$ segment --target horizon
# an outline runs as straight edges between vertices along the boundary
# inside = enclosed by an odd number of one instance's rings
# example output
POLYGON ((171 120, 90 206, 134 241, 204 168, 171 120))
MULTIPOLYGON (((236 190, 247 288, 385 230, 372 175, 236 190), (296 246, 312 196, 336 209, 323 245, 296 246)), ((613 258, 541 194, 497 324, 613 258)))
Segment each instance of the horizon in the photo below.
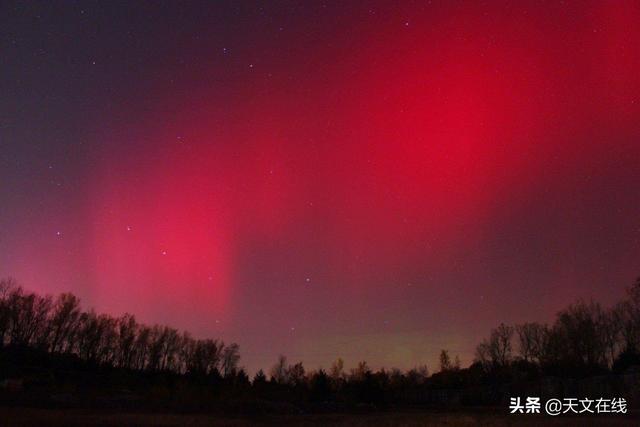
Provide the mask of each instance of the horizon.
POLYGON ((341 355, 334 358, 330 366, 304 367, 304 360, 289 360, 287 355, 279 354, 276 363, 259 367, 252 372, 242 364, 242 348, 235 342, 225 342, 217 337, 192 335, 189 330, 180 330, 165 324, 146 324, 130 312, 118 315, 96 312, 94 308, 82 307, 81 300, 71 293, 39 295, 23 288, 13 277, 0 279, 0 312, 10 315, 1 322, 0 348, 12 351, 31 351, 53 357, 66 357, 74 363, 85 363, 90 369, 115 368, 131 372, 168 373, 197 378, 202 372, 194 371, 188 355, 194 358, 208 353, 199 354, 192 349, 212 342, 217 349, 216 356, 209 355, 216 366, 208 375, 220 375, 219 379, 240 378, 244 376, 254 386, 260 372, 270 382, 280 384, 286 383, 286 379, 277 377, 278 365, 284 377, 296 372, 309 380, 318 375, 334 375, 333 370, 337 366, 343 379, 356 378, 367 373, 393 376, 396 370, 403 376, 410 376, 411 370, 424 380, 439 375, 457 375, 469 369, 489 374, 512 367, 553 371, 558 365, 563 369, 569 367, 582 375, 609 370, 619 373, 630 367, 632 373, 638 355, 633 331, 636 326, 633 315, 640 305, 640 276, 626 289, 625 297, 611 306, 603 306, 597 301, 579 298, 558 312, 553 322, 526 321, 520 324, 509 325, 502 322, 491 329, 488 337, 475 345, 471 363, 463 363, 459 356, 444 348, 438 351, 438 362, 431 365, 423 363, 407 368, 392 366, 371 366, 364 358, 349 366, 341 355), (175 348, 168 344, 169 353, 178 359, 169 366, 162 368, 151 365, 151 356, 146 356, 140 366, 123 365, 109 358, 99 360, 110 352, 125 353, 133 350, 119 345, 130 336, 140 339, 148 332, 155 336, 149 341, 148 336, 133 346, 153 346, 155 341, 168 343, 172 334, 176 337, 175 348), (590 347, 568 347, 563 351, 576 352, 583 357, 594 351, 600 359, 592 365, 558 352, 553 345, 554 336, 569 340, 591 334, 597 337, 595 342, 584 340, 590 347), (91 345, 103 346, 104 354, 93 360, 83 355, 83 345, 77 334, 90 336, 95 333, 100 338, 91 345), (25 324, 12 319, 23 310, 25 319, 34 316, 33 336, 25 341, 19 339, 26 330, 25 324), (230 348, 235 356, 227 373, 224 351, 230 348), (499 337, 504 337, 508 343, 500 360, 499 337), (106 316, 107 322, 93 330, 92 323, 106 316), (66 323, 68 329, 60 334, 59 326, 66 323), (569 365, 562 367, 562 357, 566 357, 569 365), (64 344, 56 347, 59 337, 64 344), (32 298, 34 303, 24 303, 32 298))

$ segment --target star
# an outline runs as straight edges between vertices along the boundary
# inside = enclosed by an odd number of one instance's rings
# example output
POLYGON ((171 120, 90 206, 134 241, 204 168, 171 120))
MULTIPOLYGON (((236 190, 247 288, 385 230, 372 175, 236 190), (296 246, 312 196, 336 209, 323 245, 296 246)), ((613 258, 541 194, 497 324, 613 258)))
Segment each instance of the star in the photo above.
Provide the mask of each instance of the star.
POLYGON ((167 255, 167 251, 165 250, 164 250, 160 253, 164 256, 167 255))
POLYGON ((126 229, 127 231, 131 231, 132 229, 132 227, 128 225, 127 224, 126 229))

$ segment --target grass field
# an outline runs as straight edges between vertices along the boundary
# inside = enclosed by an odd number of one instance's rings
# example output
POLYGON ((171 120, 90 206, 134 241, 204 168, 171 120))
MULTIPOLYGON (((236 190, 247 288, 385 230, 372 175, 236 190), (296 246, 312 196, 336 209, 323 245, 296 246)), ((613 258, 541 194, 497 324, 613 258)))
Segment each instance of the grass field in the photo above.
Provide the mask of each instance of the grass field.
POLYGON ((61 410, 18 408, 0 408, 0 425, 7 426, 154 426, 160 427, 187 426, 249 426, 253 425, 278 426, 397 426, 574 426, 640 426, 640 413, 611 416, 557 417, 521 415, 513 416, 503 413, 501 408, 496 408, 495 412, 485 410, 477 411, 446 413, 440 412, 432 413, 423 412, 356 414, 274 416, 255 418, 223 418, 213 415, 202 415, 115 413, 78 410, 61 410))

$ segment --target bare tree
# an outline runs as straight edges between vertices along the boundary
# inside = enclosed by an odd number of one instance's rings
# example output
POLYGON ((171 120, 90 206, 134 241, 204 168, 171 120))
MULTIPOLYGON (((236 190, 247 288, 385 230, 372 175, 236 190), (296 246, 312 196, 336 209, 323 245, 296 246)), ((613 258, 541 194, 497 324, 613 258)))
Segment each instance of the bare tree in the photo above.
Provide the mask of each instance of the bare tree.
POLYGON ((178 371, 178 358, 181 342, 181 337, 177 330, 174 329, 167 326, 162 327, 162 342, 160 362, 160 370, 167 370, 178 371))
POLYGON ((272 381, 274 381, 279 384, 284 384, 288 383, 288 378, 287 361, 286 356, 280 354, 276 363, 272 368, 270 373, 272 381))
POLYGON ((456 355, 454 361, 453 366, 453 370, 457 371, 461 369, 461 363, 460 359, 458 355, 456 355))
POLYGON ((496 328, 491 331, 489 342, 489 355, 493 363, 499 366, 505 366, 510 362, 512 349, 511 340, 515 329, 511 326, 508 326, 502 323, 496 328))
POLYGON ((581 363, 590 366, 600 365, 605 366, 607 358, 604 330, 607 326, 602 323, 603 313, 599 304, 592 302, 588 304, 579 301, 558 313, 557 321, 554 327, 562 338, 562 357, 574 363, 581 363))
POLYGON ((152 329, 145 325, 141 325, 138 330, 138 333, 134 344, 133 357, 133 366, 135 369, 142 370, 147 369, 149 365, 150 351, 152 336, 152 329))
POLYGON ((135 354, 135 343, 139 328, 134 316, 129 314, 125 314, 117 320, 118 335, 117 340, 117 359, 116 361, 118 366, 129 369, 133 367, 135 354))
POLYGON ((635 352, 640 350, 640 277, 634 283, 627 291, 627 298, 619 303, 615 308, 615 316, 623 341, 621 344, 622 350, 635 352))
POLYGON ((240 359, 239 351, 239 347, 237 343, 233 343, 223 348, 222 357, 222 370, 225 377, 233 374, 237 370, 237 366, 240 359))
POLYGON ((540 324, 535 322, 533 323, 529 323, 526 332, 528 335, 530 357, 538 363, 542 363, 547 355, 546 348, 548 344, 550 336, 549 327, 545 324, 540 324))
POLYGON ((50 341, 50 351, 55 352, 63 352, 71 349, 71 344, 76 334, 79 327, 79 321, 81 313, 80 306, 80 302, 78 298, 72 294, 68 293, 62 293, 56 299, 53 308, 53 312, 50 321, 51 328, 50 341))
POLYGON ((107 315, 98 315, 92 310, 80 316, 80 326, 78 331, 77 348, 78 354, 85 360, 98 364, 111 364, 115 353, 116 333, 116 320, 107 315))
POLYGON ((198 358, 198 341, 192 338, 190 334, 185 331, 182 336, 181 342, 180 357, 184 366, 184 372, 195 375, 205 375, 205 368, 200 362, 200 358, 198 358))
POLYGON ((296 386, 304 384, 305 380, 305 370, 301 361, 297 363, 289 366, 287 370, 288 370, 288 383, 292 386, 296 386))
POLYGON ((160 370, 161 366, 161 361, 163 353, 164 342, 165 336, 163 333, 163 328, 158 325, 154 325, 151 329, 149 337, 148 351, 147 362, 147 369, 154 371, 160 370))
POLYGON ((48 315, 52 306, 52 300, 50 296, 42 297, 33 293, 25 294, 20 287, 13 289, 10 293, 8 298, 9 332, 11 343, 17 345, 32 345, 41 344, 46 341, 47 325, 48 315))
POLYGON ((345 376, 344 371, 344 362, 342 358, 339 358, 333 362, 330 369, 329 376, 334 386, 338 387, 341 381, 343 381, 345 376))
POLYGON ((601 324, 599 329, 603 340, 603 344, 607 355, 607 366, 612 366, 618 354, 623 350, 621 345, 622 329, 619 319, 620 318, 617 307, 613 307, 603 313, 599 323, 601 324))
POLYGON ((523 323, 525 324, 516 325, 515 329, 518 337, 518 351, 521 358, 528 362, 533 360, 537 357, 536 355, 539 351, 537 347, 539 343, 539 337, 540 325, 536 323, 523 323))
POLYGON ((489 347, 489 343, 484 339, 476 348, 475 353, 475 362, 480 364, 484 369, 488 369, 491 364, 491 360, 489 347))
POLYGON ((202 364, 205 369, 205 373, 208 374, 219 370, 221 362, 223 357, 224 343, 217 340, 207 339, 198 341, 198 346, 201 350, 200 351, 201 357, 203 361, 202 364))
POLYGON ((9 334, 11 323, 11 295, 19 288, 15 280, 10 278, 0 280, 0 347, 2 347, 9 338, 9 334))
POLYGON ((439 358, 440 372, 443 372, 448 371, 452 369, 451 358, 450 358, 448 350, 442 349, 440 353, 439 358))
POLYGON ((360 361, 356 367, 351 369, 351 379, 357 381, 361 381, 365 379, 365 378, 371 371, 366 361, 360 361))
POLYGON ((100 364, 113 365, 117 350, 117 319, 105 314, 103 314, 98 317, 99 336, 100 338, 98 344, 98 351, 95 359, 100 364))

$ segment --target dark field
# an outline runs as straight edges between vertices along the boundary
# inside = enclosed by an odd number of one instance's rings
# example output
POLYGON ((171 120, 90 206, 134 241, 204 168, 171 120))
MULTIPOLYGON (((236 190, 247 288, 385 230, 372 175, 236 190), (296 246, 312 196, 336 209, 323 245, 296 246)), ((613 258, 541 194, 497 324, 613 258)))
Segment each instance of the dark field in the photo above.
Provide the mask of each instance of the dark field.
POLYGON ((513 416, 503 413, 503 408, 496 408, 494 413, 490 410, 464 411, 450 413, 438 412, 409 412, 393 413, 272 416, 256 418, 242 417, 234 418, 220 417, 215 415, 127 413, 113 413, 78 410, 61 410, 18 408, 0 408, 0 425, 6 426, 169 426, 240 426, 261 425, 274 426, 278 425, 327 426, 505 426, 640 426, 640 413, 611 416, 560 417, 556 418, 547 416, 513 416))

